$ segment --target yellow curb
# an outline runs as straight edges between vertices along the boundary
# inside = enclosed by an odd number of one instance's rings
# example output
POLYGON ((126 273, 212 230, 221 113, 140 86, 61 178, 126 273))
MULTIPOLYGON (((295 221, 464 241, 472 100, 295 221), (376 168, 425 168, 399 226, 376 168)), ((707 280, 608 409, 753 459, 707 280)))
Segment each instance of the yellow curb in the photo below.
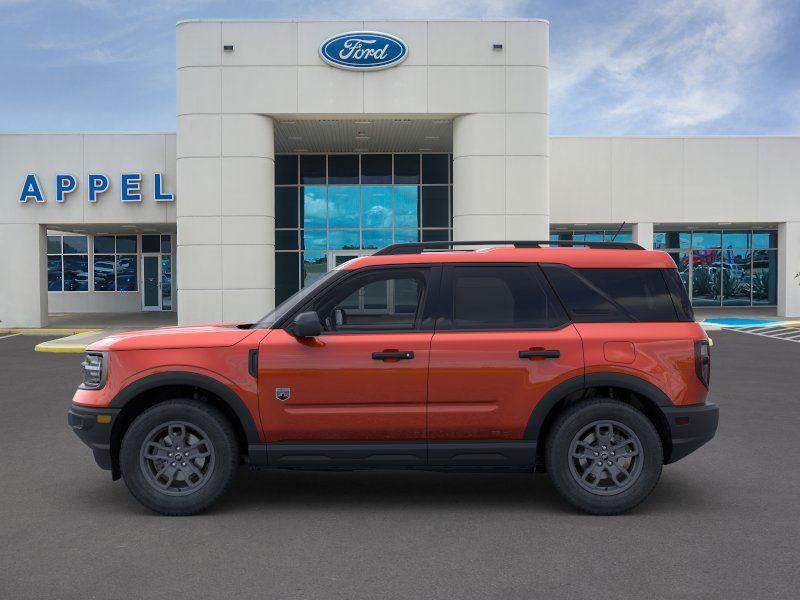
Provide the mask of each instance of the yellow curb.
POLYGON ((102 329, 90 328, 71 328, 67 329, 49 328, 12 328, 8 329, 0 329, 0 334, 47 335, 64 335, 64 336, 102 331, 102 329))
POLYGON ((87 345, 59 346, 47 346, 46 343, 35 345, 34 350, 38 352, 59 353, 83 353, 87 345))

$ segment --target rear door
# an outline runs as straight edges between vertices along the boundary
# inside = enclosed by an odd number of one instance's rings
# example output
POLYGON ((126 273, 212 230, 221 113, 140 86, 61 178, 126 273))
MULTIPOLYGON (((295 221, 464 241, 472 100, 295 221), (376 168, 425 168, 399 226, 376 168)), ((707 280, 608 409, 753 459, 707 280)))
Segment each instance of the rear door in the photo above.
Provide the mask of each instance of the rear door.
POLYGON ((534 458, 533 443, 524 440, 524 432, 535 407, 546 392, 563 381, 583 374, 583 356, 580 336, 568 319, 537 266, 524 264, 476 265, 449 265, 444 267, 439 318, 431 346, 428 397, 429 462, 434 465, 530 465, 534 458))

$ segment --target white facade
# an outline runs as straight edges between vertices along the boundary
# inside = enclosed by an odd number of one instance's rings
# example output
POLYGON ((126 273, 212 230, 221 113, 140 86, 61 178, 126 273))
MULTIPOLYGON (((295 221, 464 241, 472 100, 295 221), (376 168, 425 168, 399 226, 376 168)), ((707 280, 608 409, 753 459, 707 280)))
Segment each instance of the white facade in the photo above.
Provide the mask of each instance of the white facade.
POLYGON ((46 230, 88 234, 176 234, 175 298, 180 323, 256 320, 274 305, 276 283, 275 154, 447 153, 452 156, 450 224, 453 239, 546 239, 552 229, 615 229, 625 221, 634 241, 651 248, 657 230, 718 228, 777 230, 777 311, 783 315, 800 316, 800 287, 792 275, 800 269, 800 137, 620 138, 548 138, 548 23, 536 20, 507 21, 188 21, 177 24, 177 134, 102 134, 0 135, 0 239, 5 250, 0 256, 0 326, 43 326, 49 312, 135 311, 142 308, 141 292, 96 291, 47 293, 46 230), (375 30, 401 38, 408 47, 407 57, 398 66, 369 72, 338 69, 321 60, 319 46, 337 33, 375 30), (141 173, 141 202, 121 202, 122 176, 141 173), (46 201, 19 202, 29 174, 34 174, 46 201), (88 177, 95 172, 108 176, 109 188, 88 202, 88 177), (56 175, 75 175, 77 190, 56 201, 56 175), (161 193, 174 195, 174 201, 156 201, 154 183, 155 174, 161 174, 161 193))

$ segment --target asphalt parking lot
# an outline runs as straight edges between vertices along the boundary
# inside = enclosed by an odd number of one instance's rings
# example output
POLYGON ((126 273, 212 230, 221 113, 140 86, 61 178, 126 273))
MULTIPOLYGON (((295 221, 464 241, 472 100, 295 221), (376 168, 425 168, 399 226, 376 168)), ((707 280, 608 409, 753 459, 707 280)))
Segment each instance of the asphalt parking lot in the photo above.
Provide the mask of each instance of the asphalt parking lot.
POLYGON ((140 506, 124 487, 94 465, 90 452, 66 426, 66 410, 79 377, 80 355, 36 354, 32 347, 44 338, 23 336, 0 339, 0 545, 0 598, 323 598, 327 599, 518 598, 796 598, 800 593, 800 393, 799 388, 800 344, 731 332, 714 332, 712 392, 722 411, 718 437, 694 455, 666 468, 652 497, 630 515, 591 518, 571 511, 556 495, 545 476, 505 475, 458 475, 406 472, 302 473, 241 471, 233 488, 219 504, 203 515, 183 518, 158 517, 140 506))

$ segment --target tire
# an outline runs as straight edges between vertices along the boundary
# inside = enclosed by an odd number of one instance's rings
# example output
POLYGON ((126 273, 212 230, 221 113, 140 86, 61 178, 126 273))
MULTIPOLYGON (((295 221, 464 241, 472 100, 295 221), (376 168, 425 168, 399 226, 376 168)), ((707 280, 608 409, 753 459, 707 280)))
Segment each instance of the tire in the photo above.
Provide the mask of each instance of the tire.
POLYGON ((120 451, 120 466, 123 479, 130 492, 141 504, 158 513, 173 516, 195 514, 209 507, 226 491, 232 481, 239 462, 239 448, 235 433, 230 423, 220 411, 203 403, 185 399, 175 399, 158 404, 140 414, 125 432, 120 451))
POLYGON ((547 438, 545 461, 549 476, 555 487, 565 500, 581 511, 596 515, 613 515, 629 511, 645 500, 659 480, 663 463, 663 451, 660 438, 653 424, 642 412, 627 404, 612 399, 595 399, 580 402, 570 407, 557 417, 547 438))

